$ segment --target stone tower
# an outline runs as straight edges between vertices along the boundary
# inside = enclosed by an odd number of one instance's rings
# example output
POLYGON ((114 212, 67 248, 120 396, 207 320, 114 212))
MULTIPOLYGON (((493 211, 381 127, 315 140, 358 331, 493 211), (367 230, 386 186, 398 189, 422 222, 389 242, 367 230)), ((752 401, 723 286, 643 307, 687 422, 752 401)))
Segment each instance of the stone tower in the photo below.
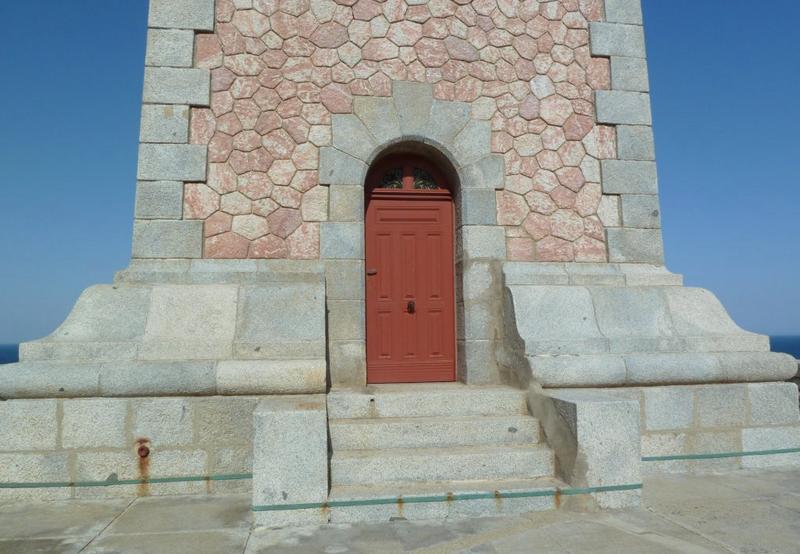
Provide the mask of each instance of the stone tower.
POLYGON ((511 478, 525 480, 506 512, 549 508, 558 488, 582 487, 588 502, 607 508, 635 505, 643 472, 800 463, 797 387, 784 381, 797 371, 792 357, 769 352, 768 338, 739 329, 710 291, 688 288, 664 267, 644 36, 638 0, 150 0, 132 258, 111 284, 87 288, 64 324, 48 337, 21 345, 21 363, 0 368, 0 414, 29 428, 0 447, 0 481, 26 485, 8 490, 67 495, 127 486, 131 493, 207 491, 253 490, 257 519, 265 524, 392 517, 396 509, 386 499, 433 494, 415 518, 491 512, 498 508, 490 491, 513 490, 511 478), (528 428, 522 439, 483 435, 489 416, 500 427, 528 428), (520 457, 518 466, 504 467, 496 449, 520 457), (495 480, 486 498, 461 494, 495 480), (435 502, 445 492, 462 503, 435 502), (535 480, 560 479, 555 487, 535 480))

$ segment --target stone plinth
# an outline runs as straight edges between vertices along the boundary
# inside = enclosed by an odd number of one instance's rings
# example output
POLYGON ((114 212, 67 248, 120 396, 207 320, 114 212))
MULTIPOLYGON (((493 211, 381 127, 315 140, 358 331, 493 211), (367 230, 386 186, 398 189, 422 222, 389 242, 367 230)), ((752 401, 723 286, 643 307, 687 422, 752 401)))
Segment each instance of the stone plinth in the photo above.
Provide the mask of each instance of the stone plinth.
POLYGON ((292 525, 327 523, 329 515, 324 505, 328 496, 328 454, 327 409, 324 395, 303 395, 265 398, 254 413, 253 497, 254 520, 257 526, 276 527, 292 525))

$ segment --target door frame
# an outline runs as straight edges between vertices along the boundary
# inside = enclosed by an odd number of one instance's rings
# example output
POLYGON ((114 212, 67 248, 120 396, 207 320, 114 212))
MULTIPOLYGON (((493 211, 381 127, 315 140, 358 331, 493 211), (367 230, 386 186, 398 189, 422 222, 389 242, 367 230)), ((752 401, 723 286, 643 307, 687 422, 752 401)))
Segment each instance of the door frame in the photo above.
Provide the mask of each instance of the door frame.
POLYGON ((395 382, 421 383, 426 382, 458 382, 458 346, 457 280, 459 276, 456 260, 456 216, 454 192, 450 180, 446 178, 444 173, 423 156, 418 154, 391 154, 378 161, 369 169, 365 183, 364 208, 365 273, 364 284, 365 354, 365 380, 367 384, 395 382), (452 373, 449 379, 427 380, 388 381, 381 380, 371 381, 369 363, 369 327, 366 323, 369 304, 367 266, 366 267, 367 255, 366 243, 369 239, 372 230, 369 225, 368 211, 371 200, 398 200, 411 201, 428 199, 446 201, 449 207, 450 222, 448 230, 451 248, 451 258, 452 278, 449 284, 450 290, 452 333, 452 344, 449 345, 452 353, 452 373), (378 187, 380 178, 388 167, 398 164, 408 167, 412 164, 426 170, 441 188, 421 190, 409 189, 405 174, 403 178, 405 189, 383 189, 378 187))

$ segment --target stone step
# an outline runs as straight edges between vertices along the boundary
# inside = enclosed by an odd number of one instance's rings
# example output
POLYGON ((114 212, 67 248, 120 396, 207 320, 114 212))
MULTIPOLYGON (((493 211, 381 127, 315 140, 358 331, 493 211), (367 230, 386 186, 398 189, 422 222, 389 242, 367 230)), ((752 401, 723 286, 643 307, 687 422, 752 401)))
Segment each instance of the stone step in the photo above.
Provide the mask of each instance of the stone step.
POLYGON ((332 487, 329 496, 331 522, 342 523, 388 521, 394 519, 421 520, 432 519, 449 519, 523 513, 556 509, 557 503, 555 491, 567 485, 556 479, 544 477, 535 479, 509 480, 446 481, 425 483, 399 483, 367 486, 349 485, 332 487), (511 498, 503 496, 510 493, 511 498))
POLYGON ((422 417, 488 415, 528 415, 525 391, 505 386, 469 386, 459 383, 428 383, 430 384, 372 385, 363 390, 334 389, 327 396, 329 419, 400 417, 422 417))
POLYGON ((420 482, 453 480, 524 479, 552 476, 554 472, 553 452, 544 445, 528 445, 499 445, 440 448, 426 448, 334 451, 330 463, 332 485, 370 485, 403 482, 420 482))
POLYGON ((363 418, 331 420, 329 424, 331 443, 333 451, 371 449, 445 447, 499 444, 531 444, 539 442, 539 423, 537 419, 527 415, 469 416, 445 417, 363 418))

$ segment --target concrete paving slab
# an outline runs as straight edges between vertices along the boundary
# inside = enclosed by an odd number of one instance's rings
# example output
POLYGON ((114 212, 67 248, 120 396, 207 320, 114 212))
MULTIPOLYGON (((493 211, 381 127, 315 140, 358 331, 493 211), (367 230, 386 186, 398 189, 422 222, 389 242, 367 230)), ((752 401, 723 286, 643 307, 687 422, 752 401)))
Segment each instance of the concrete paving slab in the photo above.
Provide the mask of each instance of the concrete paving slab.
POLYGON ((39 539, 63 537, 88 537, 87 541, 101 532, 118 515, 132 503, 132 499, 119 499, 117 500, 89 501, 63 501, 44 503, 19 503, 0 505, 0 539, 39 539))
POLYGON ((800 519, 797 512, 783 508, 771 502, 751 499, 741 500, 732 502, 720 501, 705 504, 691 503, 665 508, 660 512, 663 517, 699 534, 713 538, 735 552, 775 552, 786 553, 799 551, 798 540, 800 536, 800 519))
POLYGON ((104 535, 87 547, 83 552, 95 554, 107 553, 146 554, 160 553, 179 554, 210 554, 243 552, 246 545, 249 533, 247 529, 236 531, 195 531, 171 533, 104 535))
POLYGON ((429 554, 465 552, 478 554, 547 552, 552 553, 697 553, 738 552, 779 553, 800 551, 800 471, 766 471, 750 470, 706 475, 651 476, 645 479, 643 509, 585 513, 560 510, 513 516, 458 520, 411 522, 402 520, 373 524, 344 524, 251 531, 250 495, 152 497, 135 500, 31 502, 0 506, 0 554, 39 552, 152 552, 201 554, 205 552, 296 553, 323 552, 327 554, 415 552, 429 554))
POLYGON ((71 554, 80 552, 88 543, 92 537, 83 538, 75 537, 67 537, 63 538, 29 539, 0 540, 0 554, 31 554, 48 553, 71 554))
POLYGON ((108 528, 108 534, 180 532, 197 530, 202 531, 221 529, 249 529, 251 525, 250 494, 236 495, 155 497, 140 498, 120 517, 108 528))

